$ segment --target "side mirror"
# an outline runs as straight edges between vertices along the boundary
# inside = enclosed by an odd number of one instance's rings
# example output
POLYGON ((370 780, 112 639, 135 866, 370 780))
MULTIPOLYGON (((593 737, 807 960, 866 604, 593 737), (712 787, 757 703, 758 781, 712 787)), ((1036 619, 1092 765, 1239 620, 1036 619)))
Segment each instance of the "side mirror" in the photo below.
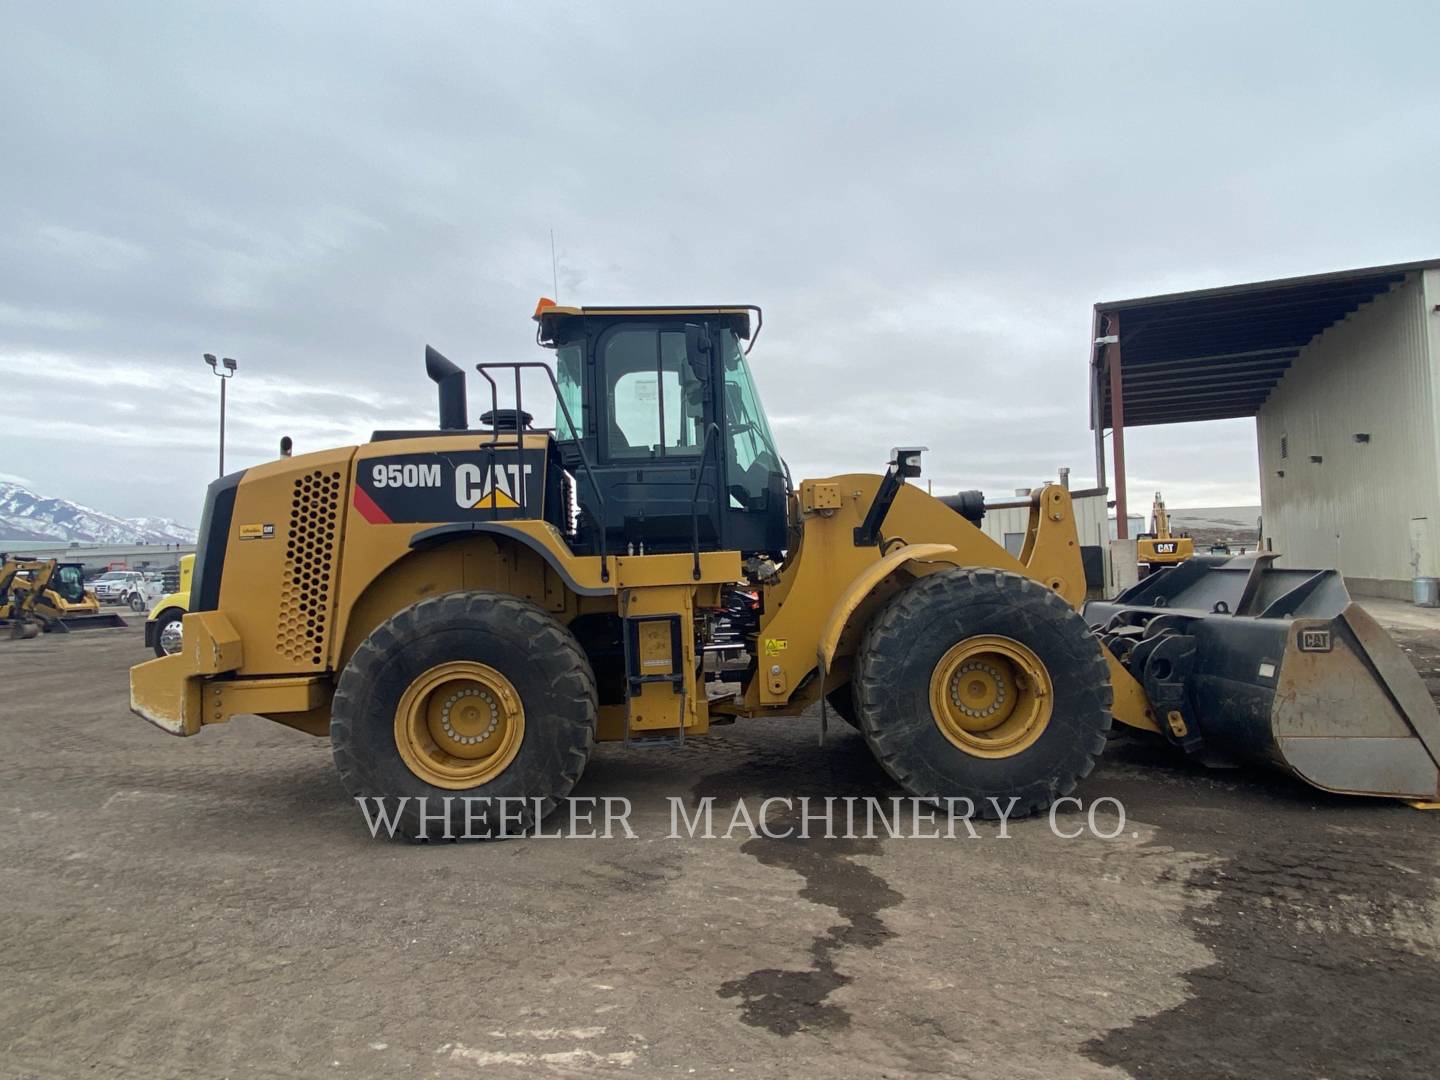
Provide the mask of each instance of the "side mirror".
POLYGON ((710 377, 710 355, 712 348, 712 340, 707 327, 695 324, 687 324, 685 328, 687 359, 695 378, 702 382, 708 382, 710 377))

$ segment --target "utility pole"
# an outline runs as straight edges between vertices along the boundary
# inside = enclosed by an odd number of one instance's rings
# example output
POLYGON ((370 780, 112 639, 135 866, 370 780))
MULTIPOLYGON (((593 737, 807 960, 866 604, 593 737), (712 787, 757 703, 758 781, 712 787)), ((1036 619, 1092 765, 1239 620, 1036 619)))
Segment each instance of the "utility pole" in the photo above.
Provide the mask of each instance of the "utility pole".
POLYGON ((215 375, 221 378, 219 430, 219 476, 224 476, 225 422, 226 396, 226 383, 236 372, 238 365, 235 359, 226 357, 217 361, 216 355, 205 353, 204 359, 215 375))

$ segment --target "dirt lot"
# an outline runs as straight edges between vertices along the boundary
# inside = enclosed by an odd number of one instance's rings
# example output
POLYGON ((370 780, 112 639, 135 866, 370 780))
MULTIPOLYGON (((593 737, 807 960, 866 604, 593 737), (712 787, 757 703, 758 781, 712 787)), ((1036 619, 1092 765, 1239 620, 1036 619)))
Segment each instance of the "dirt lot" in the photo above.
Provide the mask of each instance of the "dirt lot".
MULTIPOLYGON (((1440 817, 1388 804, 1326 798, 1269 774, 1199 771, 1145 746, 1121 745, 1082 793, 1123 799, 1129 821, 1118 839, 1057 839, 1043 819, 981 828, 981 839, 856 840, 669 839, 668 795, 757 804, 767 795, 893 795, 858 736, 842 731, 818 748, 814 721, 739 724, 676 750, 599 749, 576 795, 629 797, 636 838, 419 845, 371 840, 334 776, 326 743, 250 718, 179 741, 128 714, 125 669, 143 655, 138 628, 0 645, 0 1074, 7 1076, 466 1076, 505 1075, 1132 1077, 1389 1077, 1434 1075, 1440 1063, 1433 1027, 1440 1007, 1436 888, 1440 817)), ((1437 666, 1433 638, 1406 636, 1423 671, 1437 666)))

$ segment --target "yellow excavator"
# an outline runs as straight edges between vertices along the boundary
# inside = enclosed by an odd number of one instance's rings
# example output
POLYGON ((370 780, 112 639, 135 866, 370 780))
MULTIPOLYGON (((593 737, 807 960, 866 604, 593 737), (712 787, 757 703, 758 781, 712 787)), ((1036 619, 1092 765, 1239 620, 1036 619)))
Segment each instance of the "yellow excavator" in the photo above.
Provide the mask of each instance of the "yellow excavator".
POLYGON ((1172 533, 1169 515, 1161 494, 1157 490, 1152 507, 1152 531, 1137 536, 1137 552, 1139 565, 1143 570, 1150 572, 1183 562, 1195 555, 1193 539, 1186 534, 1172 533))
POLYGON ((131 709, 173 735, 192 736, 237 714, 255 714, 329 740, 341 780, 355 798, 396 797, 403 831, 483 835, 533 828, 574 786, 599 739, 642 748, 682 743, 739 718, 794 716, 818 705, 821 740, 835 714, 855 726, 897 786, 919 799, 969 801, 978 814, 1034 813, 1078 787, 1104 751, 1113 722, 1156 734, 1184 754, 1268 761, 1325 790, 1417 800, 1440 799, 1440 716, 1406 657, 1350 598, 1335 571, 1277 570, 1270 558, 1193 558, 1106 602, 1085 603, 1086 583, 1070 494, 1054 483, 1033 490, 1025 542, 1016 556, 982 532, 983 499, 973 492, 934 498, 916 484, 924 448, 895 447, 884 475, 844 474, 795 481, 780 456, 746 360, 762 324, 756 306, 564 307, 543 299, 533 317, 552 362, 478 363, 490 404, 471 430, 463 370, 427 347, 426 371, 438 385, 439 422, 432 430, 377 430, 367 443, 282 458, 219 478, 208 490, 179 651, 131 669, 131 709), (554 427, 537 427, 522 394, 526 379, 548 383, 554 427), (717 668, 704 655, 719 640, 743 643, 743 662, 717 668))
POLYGON ((77 563, 63 563, 53 559, 33 560, 0 556, 0 626, 9 626, 11 638, 31 638, 41 633, 126 626, 124 620, 118 615, 103 612, 94 593, 84 588, 83 567, 77 563))

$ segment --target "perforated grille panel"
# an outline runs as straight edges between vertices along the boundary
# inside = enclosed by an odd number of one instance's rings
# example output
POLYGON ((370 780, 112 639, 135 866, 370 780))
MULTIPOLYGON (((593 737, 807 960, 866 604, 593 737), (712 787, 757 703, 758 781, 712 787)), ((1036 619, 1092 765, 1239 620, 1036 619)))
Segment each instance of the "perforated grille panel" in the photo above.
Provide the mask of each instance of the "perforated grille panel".
POLYGON ((325 662, 324 649, 329 611, 341 489, 341 475, 338 471, 316 470, 295 479, 277 626, 277 652, 300 664, 319 666, 325 662))

